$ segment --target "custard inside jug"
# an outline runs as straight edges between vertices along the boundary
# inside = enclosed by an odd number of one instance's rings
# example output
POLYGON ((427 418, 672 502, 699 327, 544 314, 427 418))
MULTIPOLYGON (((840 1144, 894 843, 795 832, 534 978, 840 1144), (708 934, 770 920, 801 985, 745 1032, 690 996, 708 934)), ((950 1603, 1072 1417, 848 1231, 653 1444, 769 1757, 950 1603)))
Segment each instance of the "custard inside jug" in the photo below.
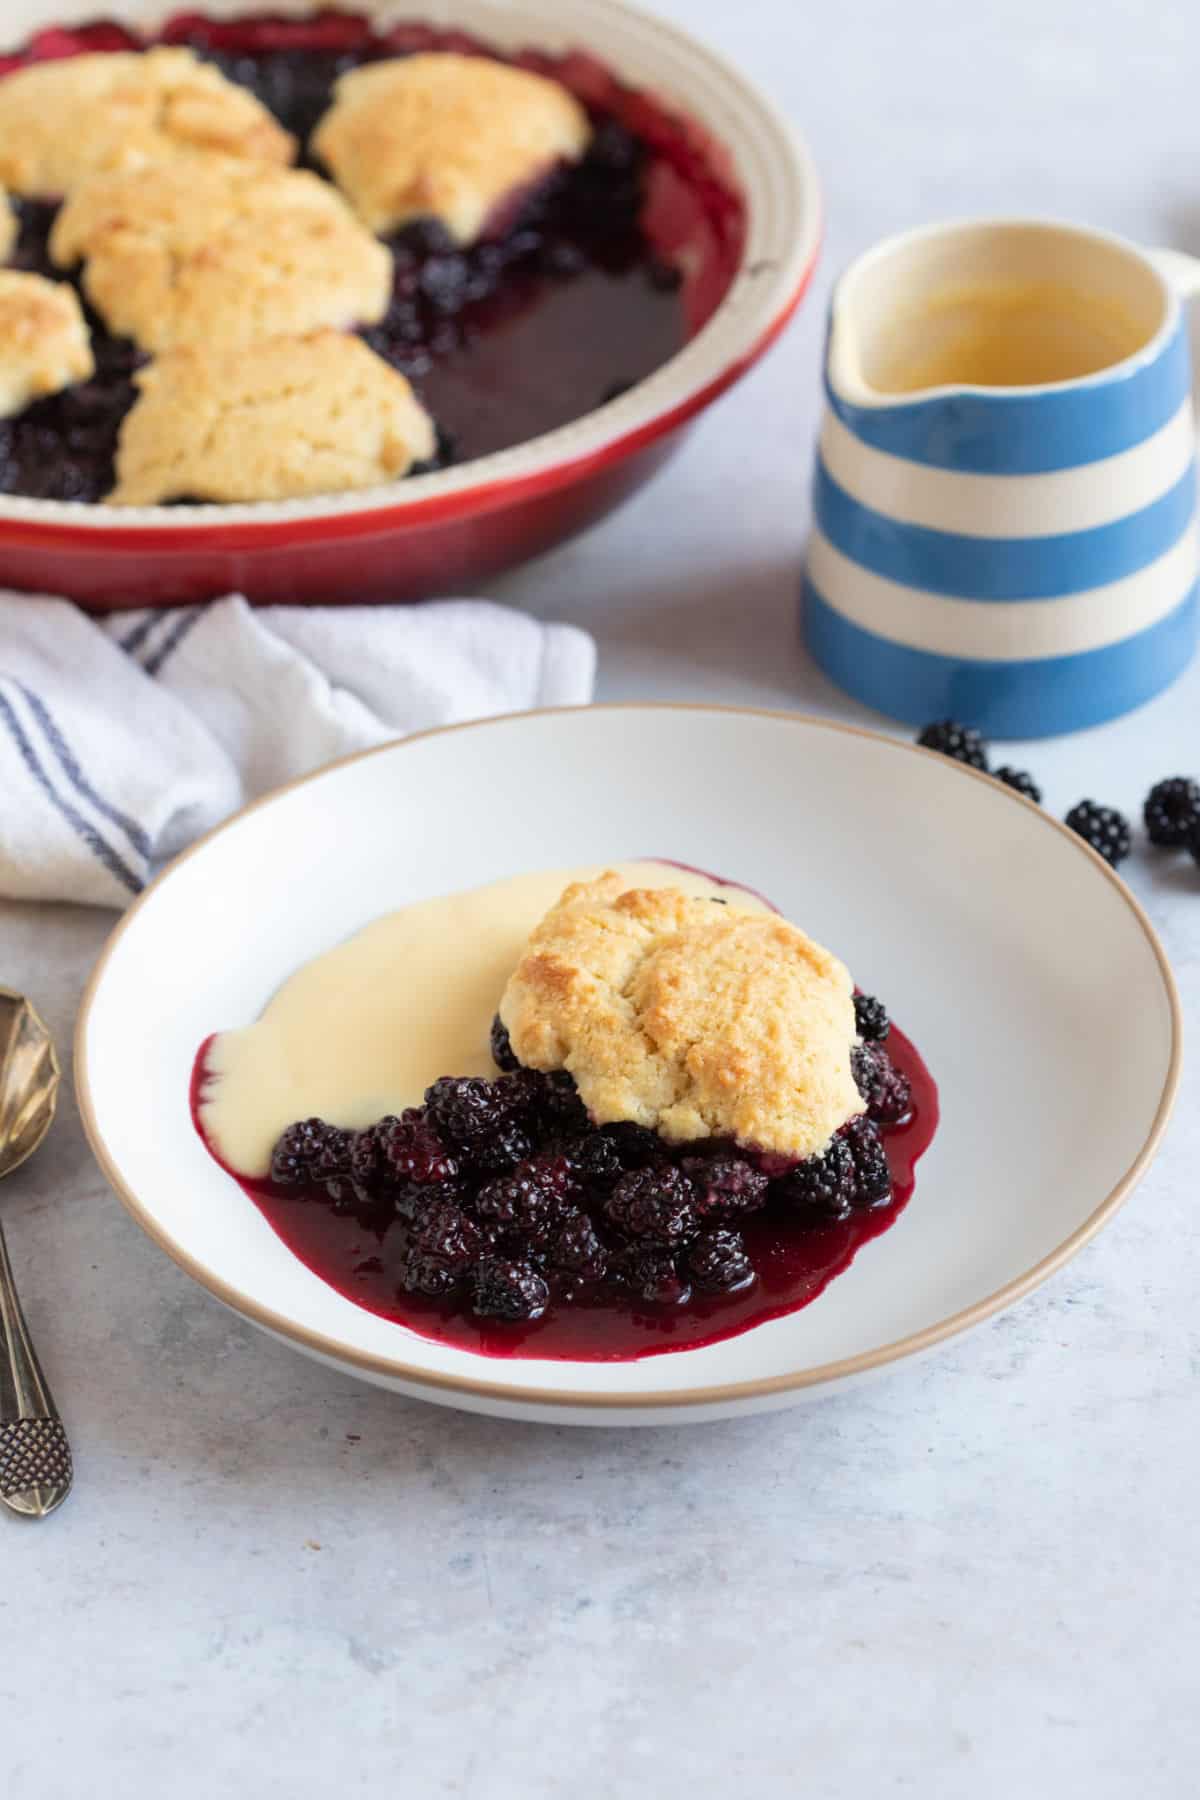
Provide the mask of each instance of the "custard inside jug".
POLYGON ((964 228, 909 243, 860 269, 839 305, 837 323, 842 359, 864 384, 879 394, 907 394, 935 388, 1039 386, 1078 379, 1122 362, 1150 340, 1163 320, 1163 289, 1148 266, 1121 246, 1052 228, 985 226, 964 228))

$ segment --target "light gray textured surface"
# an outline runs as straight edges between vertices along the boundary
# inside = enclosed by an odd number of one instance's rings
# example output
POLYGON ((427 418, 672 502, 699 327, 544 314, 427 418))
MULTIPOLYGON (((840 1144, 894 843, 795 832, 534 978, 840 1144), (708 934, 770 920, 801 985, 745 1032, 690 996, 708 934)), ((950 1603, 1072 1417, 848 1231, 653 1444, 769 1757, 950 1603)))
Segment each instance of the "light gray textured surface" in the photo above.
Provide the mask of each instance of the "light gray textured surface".
MULTIPOLYGON (((588 1433, 494 1423, 395 1399, 304 1361, 225 1314, 142 1238, 92 1167, 69 1103, 44 1153, 2 1196, 29 1314, 75 1441, 79 1487, 50 1524, 0 1530, 0 1755, 4 1794, 46 1800, 121 1794, 307 1800, 328 1794, 534 1796, 877 1800, 884 1795, 1180 1800, 1196 1793, 1199 1603, 1195 1578, 1198 1084, 1189 1071, 1166 1152, 1116 1225, 1047 1289, 975 1335, 861 1390, 777 1417, 701 1429, 588 1433)), ((742 700, 860 717, 803 664, 792 629, 824 295, 832 269, 881 233, 942 214, 1043 209, 1200 249, 1193 34, 1186 8, 1105 0, 1007 0, 1002 4, 673 0, 665 7, 735 53, 805 124, 825 175, 830 235, 818 291, 781 349, 700 428, 655 488, 580 544, 499 585, 496 593, 597 631, 604 695, 742 700)), ((1029 752, 1058 812, 1090 790, 1131 810, 1153 777, 1200 764, 1200 667, 1168 697, 1122 724, 1029 752)), ((9 908, 0 913, 0 977, 34 991, 64 1041, 106 922, 93 915, 9 908)), ((1140 859, 1131 874, 1173 956, 1191 1021, 1200 1013, 1200 876, 1140 859)))

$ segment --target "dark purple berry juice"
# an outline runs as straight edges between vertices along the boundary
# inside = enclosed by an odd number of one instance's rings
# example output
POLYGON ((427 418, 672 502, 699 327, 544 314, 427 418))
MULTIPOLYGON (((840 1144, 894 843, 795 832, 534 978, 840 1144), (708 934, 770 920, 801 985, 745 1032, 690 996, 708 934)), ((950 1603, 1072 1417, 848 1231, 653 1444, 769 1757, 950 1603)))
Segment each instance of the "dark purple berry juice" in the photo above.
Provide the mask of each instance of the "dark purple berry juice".
MULTIPOLYGON (((741 1222, 742 1237, 757 1275, 751 1287, 725 1295, 695 1292, 681 1304, 648 1303, 606 1287, 584 1290, 567 1305, 551 1305, 538 1321, 516 1323, 476 1316, 460 1295, 444 1301, 398 1290, 396 1260, 402 1229, 385 1207, 378 1216, 338 1212, 312 1192, 234 1176, 280 1238, 305 1265, 353 1303, 422 1335, 485 1355, 592 1361, 624 1361, 711 1344, 808 1306, 852 1262, 862 1247, 891 1228, 913 1195, 916 1164, 932 1142, 939 1116, 936 1085, 916 1047, 893 1024, 886 1044, 892 1063, 911 1083, 912 1107, 904 1122, 880 1128, 892 1177, 892 1199, 883 1207, 853 1212, 844 1221, 812 1223, 773 1203, 741 1222)), ((200 1103, 207 1078, 204 1045, 197 1057, 192 1080, 192 1117, 201 1136, 200 1103)))
MULTIPOLYGON (((564 83, 588 109, 596 132, 587 157, 534 195, 503 238, 459 250, 433 221, 417 222, 389 240, 395 270, 392 306, 382 321, 361 333, 370 347, 412 382, 439 427, 439 463, 457 463, 509 448, 582 416, 659 369, 700 329, 727 291, 740 261, 745 229, 744 206, 722 150, 700 127, 618 82, 600 63, 579 53, 549 57, 531 49, 510 59, 564 83)), ((20 53, 0 58, 0 76, 26 63, 87 53, 144 49, 151 41, 189 47, 245 86, 305 145, 343 72, 367 62, 430 49, 499 55, 460 32, 411 23, 380 32, 364 17, 333 11, 303 21, 253 14, 230 22, 187 11, 172 18, 153 41, 107 23, 39 33, 20 53)), ((114 459, 121 422, 137 396, 132 377, 144 359, 129 340, 113 337, 84 300, 98 364, 94 378, 0 423, 0 492, 65 501, 101 502, 115 484, 114 459)), ((54 204, 17 202, 21 231, 12 266, 62 280, 47 251, 54 204)))

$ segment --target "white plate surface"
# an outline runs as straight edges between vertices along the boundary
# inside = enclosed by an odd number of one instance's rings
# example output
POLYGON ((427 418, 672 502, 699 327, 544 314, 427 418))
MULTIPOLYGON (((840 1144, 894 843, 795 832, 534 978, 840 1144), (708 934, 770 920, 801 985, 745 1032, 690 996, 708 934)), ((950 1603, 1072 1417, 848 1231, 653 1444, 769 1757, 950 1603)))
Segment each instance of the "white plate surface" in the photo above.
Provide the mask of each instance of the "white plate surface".
POLYGON ((106 1173, 136 1219, 184 1268, 237 1311, 305 1351, 406 1393, 510 1416, 596 1424, 701 1419, 781 1405, 926 1348, 1019 1297, 1073 1253, 1113 1212, 1148 1162, 1169 1114, 1180 1063, 1179 1001, 1159 943, 1126 887, 1074 836, 1007 788, 907 744, 797 716, 715 709, 629 706, 527 715, 428 734, 340 764, 249 809, 174 864, 122 922, 95 974, 80 1017, 76 1068, 84 1120, 106 1173), (747 882, 842 956, 863 988, 879 993, 923 1053, 941 1089, 942 1122, 903 1217, 809 1308, 712 1347, 618 1364, 489 1359, 427 1340, 353 1306, 297 1262, 193 1133, 187 1087, 195 1050, 210 1031, 249 1022, 297 965, 401 904, 536 868, 646 855, 676 858, 747 882))

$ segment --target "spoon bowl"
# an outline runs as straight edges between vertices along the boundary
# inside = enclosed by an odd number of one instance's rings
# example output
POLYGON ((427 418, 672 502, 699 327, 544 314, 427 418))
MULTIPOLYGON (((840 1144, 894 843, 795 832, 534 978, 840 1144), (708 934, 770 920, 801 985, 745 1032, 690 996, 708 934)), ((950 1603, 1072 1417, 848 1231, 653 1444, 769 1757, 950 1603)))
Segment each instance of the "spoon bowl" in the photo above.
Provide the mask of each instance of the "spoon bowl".
MULTIPOLYGON (((24 1518, 44 1518, 57 1509, 70 1491, 74 1474, 66 1435, 32 1345, 20 1305, 2 1230, 0 1230, 0 1505, 24 1518)), ((49 1030, 32 1004, 22 994, 0 987, 0 1180, 17 1169, 38 1149, 53 1122, 61 1076, 58 1059, 49 1030)))
POLYGON ((41 1146, 55 1115, 61 1073, 57 1055, 49 1030, 35 1008, 24 996, 0 986, 0 1179, 12 1173, 41 1146))

